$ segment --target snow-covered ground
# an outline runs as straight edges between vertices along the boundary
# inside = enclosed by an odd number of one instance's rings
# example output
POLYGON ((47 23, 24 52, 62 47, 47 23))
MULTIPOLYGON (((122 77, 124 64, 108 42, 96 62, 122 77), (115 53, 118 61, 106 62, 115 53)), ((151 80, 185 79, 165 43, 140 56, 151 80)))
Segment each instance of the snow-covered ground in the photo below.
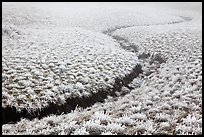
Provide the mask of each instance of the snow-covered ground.
POLYGON ((92 106, 83 109, 78 107, 70 113, 66 114, 48 116, 41 119, 29 120, 25 119, 13 124, 3 124, 1 134, 105 134, 202 134, 202 24, 201 3, 88 3, 68 3, 2 3, 2 107, 14 106, 20 111, 24 108, 31 110, 46 107, 50 101, 57 104, 64 104, 68 98, 87 97, 97 93, 100 89, 107 90, 113 88, 116 79, 121 78, 127 78, 137 64, 141 64, 143 72, 129 84, 122 87, 120 92, 116 92, 116 97, 108 96, 103 103, 96 103, 92 106))

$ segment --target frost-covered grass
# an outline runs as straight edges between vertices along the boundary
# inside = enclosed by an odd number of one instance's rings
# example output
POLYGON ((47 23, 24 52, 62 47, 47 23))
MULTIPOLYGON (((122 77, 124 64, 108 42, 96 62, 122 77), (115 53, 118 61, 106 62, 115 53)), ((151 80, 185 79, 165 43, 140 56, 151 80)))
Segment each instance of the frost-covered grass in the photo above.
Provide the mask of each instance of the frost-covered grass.
POLYGON ((2 89, 3 87, 2 101, 3 107, 10 105, 19 108, 38 108, 45 107, 48 102, 62 103, 63 104, 67 98, 72 98, 76 97, 89 96, 94 93, 97 93, 99 89, 111 88, 113 86, 115 78, 121 78, 130 73, 132 69, 138 62, 135 55, 120 48, 118 44, 111 38, 103 34, 97 32, 93 32, 79 28, 48 28, 37 30, 33 28, 28 28, 20 31, 27 34, 16 34, 13 26, 3 27, 3 36, 2 69, 2 89), (19 36, 16 38, 11 36, 15 35, 19 36))
POLYGON ((51 3, 45 3, 41 4, 37 3, 3 3, 2 32, 3 41, 2 48, 2 68, 3 106, 14 106, 18 108, 39 108, 47 106, 48 102, 61 103, 63 104, 67 98, 86 96, 90 96, 92 93, 96 93, 100 89, 106 89, 113 86, 115 77, 121 78, 128 74, 134 66, 138 63, 137 58, 134 54, 121 49, 114 39, 98 32, 119 26, 129 25, 135 25, 167 23, 173 21, 182 20, 177 17, 169 15, 167 16, 162 14, 158 17, 153 14, 149 14, 149 8, 147 11, 139 12, 143 6, 138 6, 138 10, 129 9, 125 6, 116 6, 110 7, 108 4, 100 5, 98 11, 92 3, 87 10, 82 3, 78 5, 73 3, 62 4, 56 3, 61 7, 59 9, 51 3), (76 8, 67 8, 73 6, 76 8))
MULTIPOLYGON (((109 6, 101 4, 97 8, 90 4, 88 10, 81 5, 70 3, 74 8, 68 9, 66 4, 60 8, 64 10, 55 9, 50 5, 47 14, 52 25, 43 25, 43 21, 39 24, 39 29, 32 25, 28 28, 20 27, 8 21, 4 21, 4 17, 9 18, 10 14, 3 16, 2 34, 3 41, 2 70, 2 86, 3 90, 2 103, 3 107, 10 105, 20 108, 27 107, 35 108, 42 107, 49 101, 57 103, 62 103, 66 98, 82 96, 89 96, 99 90, 97 89, 112 87, 115 77, 124 77, 124 75, 129 73, 132 67, 139 62, 143 66, 144 73, 134 80, 128 85, 130 89, 122 87, 121 91, 127 94, 116 98, 110 97, 106 98, 104 103, 96 103, 92 106, 85 109, 77 108, 69 114, 55 115, 48 116, 41 119, 28 120, 23 119, 15 124, 4 124, 2 127, 2 134, 32 134, 87 135, 92 134, 111 135, 124 134, 129 135, 148 134, 175 134, 177 135, 202 134, 202 44, 201 31, 202 25, 201 20, 202 16, 196 12, 190 10, 180 11, 173 9, 161 9, 156 6, 143 4, 129 6, 125 5, 116 5, 111 8, 109 6), (123 50, 115 40, 101 32, 108 29, 127 25, 132 25, 132 27, 122 28, 115 31, 112 35, 121 37, 126 39, 134 45, 138 47, 138 53, 133 53, 123 50), (136 57, 144 53, 149 53, 148 57, 139 59, 136 57), (189 17, 192 21, 187 21, 182 17, 189 17), (67 23, 69 27, 64 28, 67 23), (63 18, 64 13, 68 13, 63 18)), ((47 10, 37 4, 35 5, 43 14, 47 10)), ((3 7, 3 11, 8 14, 7 7, 3 7)))
POLYGON ((33 108, 40 107, 44 107, 48 101, 62 103, 68 98, 84 96, 89 96, 93 93, 95 93, 100 89, 105 89, 113 86, 115 77, 123 78, 127 74, 131 72, 132 68, 138 63, 137 59, 135 55, 119 48, 119 45, 109 37, 103 34, 90 32, 90 31, 77 28, 76 29, 72 28, 72 29, 39 30, 36 34, 32 33, 32 39, 24 39, 18 44, 16 44, 10 39, 5 38, 3 43, 2 68, 3 78, 2 82, 3 90, 3 106, 12 105, 20 108, 23 107, 29 107, 33 108), (8 44, 12 44, 8 48, 8 44))

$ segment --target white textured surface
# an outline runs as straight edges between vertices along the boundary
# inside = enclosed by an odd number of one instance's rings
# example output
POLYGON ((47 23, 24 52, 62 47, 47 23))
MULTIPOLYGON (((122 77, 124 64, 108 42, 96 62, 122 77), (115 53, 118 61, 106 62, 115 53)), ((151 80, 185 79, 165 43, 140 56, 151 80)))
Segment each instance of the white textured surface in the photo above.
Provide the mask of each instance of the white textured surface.
MULTIPOLYGON (((2 31, 3 43, 2 70, 2 81, 7 81, 7 77, 21 79, 25 77, 30 77, 43 75, 45 70, 52 73, 50 68, 54 67, 58 71, 63 71, 69 68, 73 75, 70 75, 70 83, 68 88, 84 91, 87 89, 82 83, 88 83, 93 91, 97 91, 99 81, 104 80, 104 76, 100 76, 99 74, 107 76, 112 80, 117 76, 122 76, 130 70, 138 61, 135 57, 144 52, 155 54, 159 53, 167 61, 158 67, 141 60, 140 62, 147 71, 155 69, 150 75, 143 78, 139 89, 136 85, 140 79, 134 79, 130 86, 135 88, 130 93, 115 100, 109 98, 103 103, 97 103, 90 107, 85 109, 78 108, 74 111, 68 114, 48 116, 40 120, 36 119, 31 121, 23 119, 19 122, 15 124, 6 124, 2 126, 2 134, 130 134, 134 135, 143 134, 202 134, 202 29, 202 15, 200 12, 200 7, 201 3, 172 3, 170 4, 158 3, 158 5, 153 3, 123 4, 80 3, 79 5, 75 3, 61 3, 56 9, 54 4, 50 3, 46 11, 43 4, 34 4, 33 7, 37 8, 39 12, 34 12, 31 17, 35 15, 39 17, 37 22, 28 23, 24 25, 19 22, 20 28, 7 20, 13 16, 20 15, 25 9, 12 14, 13 10, 6 2, 3 6, 3 22, 2 29, 7 31, 2 31), (118 43, 110 37, 100 33, 108 28, 112 28, 129 25, 133 27, 124 28, 116 30, 113 34, 124 38, 139 48, 139 52, 135 54, 124 50, 120 48, 118 43), (45 18, 39 18, 49 15, 50 25, 43 25, 45 18), (182 17, 188 17, 192 21, 187 21, 182 17), (42 62, 46 62, 41 67, 37 66, 42 62), (27 73, 20 75, 23 69, 27 73), (15 30, 21 34, 20 39, 15 30), (9 38, 8 35, 12 34, 14 38, 9 38), (30 45, 29 49, 24 44, 30 45), (103 58, 108 60, 102 62, 103 58), (25 67, 27 62, 29 68, 25 67), (77 81, 76 76, 81 80, 77 81)), ((40 93, 51 96, 52 94, 71 96, 79 92, 66 92, 67 94, 61 93, 59 89, 66 88, 62 85, 57 85, 62 83, 53 71, 52 78, 48 79, 54 83, 47 83, 47 87, 51 87, 53 91, 40 93)), ((8 97, 2 101, 16 102, 16 98, 5 89, 3 82, 3 97, 8 97)), ((40 98, 31 87, 25 91, 29 94, 33 94, 32 98, 40 98)), ((18 84, 30 85, 29 81, 22 81, 8 85, 13 86, 20 86, 18 84)), ((26 98, 25 94, 21 94, 20 90, 15 90, 21 101, 26 98)), ((111 86, 112 82, 105 82, 103 86, 111 86)), ((85 95, 89 95, 89 92, 81 92, 85 95)), ((25 103, 21 105, 15 105, 24 107, 25 103)), ((39 78, 34 83, 39 83, 39 78)), ((29 7, 27 10, 33 13, 29 7)), ((7 102, 2 102, 4 106, 7 102)))

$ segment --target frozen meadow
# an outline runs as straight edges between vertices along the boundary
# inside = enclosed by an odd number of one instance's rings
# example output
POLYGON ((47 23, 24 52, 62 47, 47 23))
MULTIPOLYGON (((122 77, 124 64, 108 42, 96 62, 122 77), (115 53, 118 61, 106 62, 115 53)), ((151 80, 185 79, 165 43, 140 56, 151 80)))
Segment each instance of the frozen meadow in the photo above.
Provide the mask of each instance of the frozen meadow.
POLYGON ((202 13, 202 3, 110 3, 91 2, 81 3, 77 2, 57 3, 22 3, 2 3, 2 121, 2 134, 29 134, 86 135, 157 135, 161 134, 172 135, 202 134, 202 13))

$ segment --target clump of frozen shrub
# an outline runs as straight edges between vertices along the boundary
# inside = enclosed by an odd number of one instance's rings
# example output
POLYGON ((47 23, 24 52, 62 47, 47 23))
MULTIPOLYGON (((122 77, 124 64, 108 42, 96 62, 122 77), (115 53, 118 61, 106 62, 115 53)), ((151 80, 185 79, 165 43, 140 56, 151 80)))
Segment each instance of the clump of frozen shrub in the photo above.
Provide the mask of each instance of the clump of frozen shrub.
POLYGON ((87 132, 88 130, 90 134, 96 134, 96 135, 101 133, 104 129, 104 128, 103 124, 102 126, 100 120, 88 120, 90 121, 86 121, 83 125, 83 128, 84 126, 87 130, 87 132))
POLYGON ((82 127, 77 129, 70 135, 89 135, 89 133, 86 129, 85 127, 82 127))
POLYGON ((196 116, 195 114, 191 115, 192 114, 187 114, 189 115, 185 118, 182 118, 182 123, 178 123, 176 127, 176 130, 177 134, 189 135, 190 134, 197 135, 201 135, 202 133, 202 122, 201 118, 197 117, 196 116))
POLYGON ((115 133, 120 134, 125 132, 125 126, 119 123, 108 123, 108 124, 105 129, 105 130, 112 131, 110 132, 115 133))
POLYGON ((123 116, 118 118, 117 120, 116 118, 116 122, 117 122, 124 125, 132 125, 134 122, 134 120, 129 117, 130 116, 124 115, 123 116))
POLYGON ((95 112, 92 116, 92 118, 96 119, 97 120, 101 120, 99 121, 104 122, 105 121, 106 122, 110 122, 112 120, 111 116, 107 115, 109 114, 104 113, 104 111, 97 111, 99 112, 95 112))
POLYGON ((140 113, 136 113, 136 114, 131 115, 132 120, 133 119, 145 121, 147 120, 147 116, 144 114, 140 113))
POLYGON ((105 132, 102 132, 101 135, 118 135, 115 133, 113 133, 109 131, 105 132))

